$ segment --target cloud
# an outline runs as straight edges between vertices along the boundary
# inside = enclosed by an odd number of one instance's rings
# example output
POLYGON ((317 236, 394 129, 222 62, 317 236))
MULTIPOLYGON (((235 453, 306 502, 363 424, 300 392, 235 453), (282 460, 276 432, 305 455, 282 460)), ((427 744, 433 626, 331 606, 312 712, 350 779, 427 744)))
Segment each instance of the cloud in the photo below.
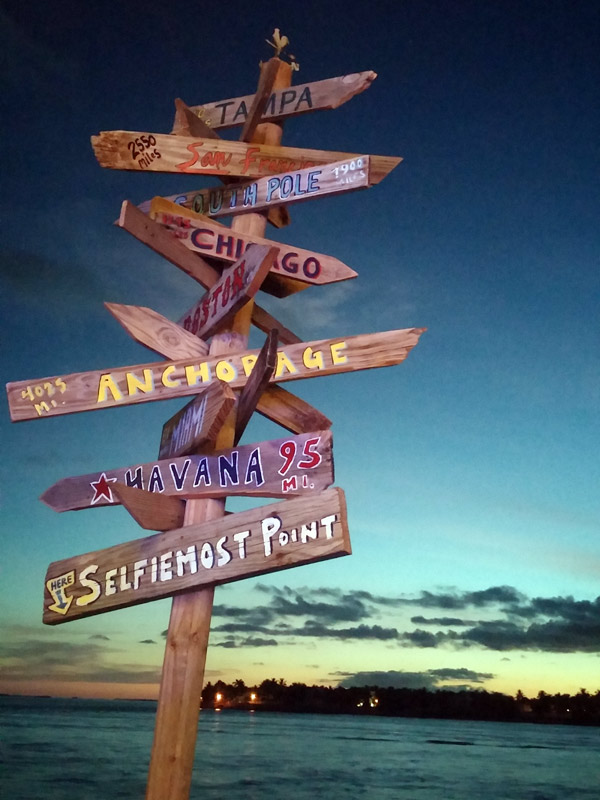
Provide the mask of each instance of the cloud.
POLYGON ((345 688, 367 686, 416 689, 422 688, 429 689, 443 688, 457 690, 472 688, 472 684, 479 684, 496 676, 490 673, 481 673, 465 668, 443 668, 418 672, 409 672, 393 670, 385 671, 368 671, 351 674, 344 678, 338 685, 345 688), (466 681, 466 683, 458 685, 449 683, 458 680, 466 681))
POLYGON ((20 641, 6 641, 0 643, 0 679, 9 681, 16 680, 50 680, 70 682, 74 680, 94 682, 145 683, 158 683, 160 679, 160 667, 149 667, 137 664, 124 664, 112 665, 108 659, 116 651, 88 640, 84 643, 64 641, 53 641, 33 638, 20 641))
POLYGON ((91 640, 95 640, 110 641, 110 637, 107 636, 103 634, 93 634, 88 637, 91 640))
POLYGON ((455 617, 434 617, 428 618, 420 615, 409 618, 413 624, 441 625, 442 626, 467 626, 476 624, 476 622, 472 620, 465 620, 455 617))
POLYGON ((152 639, 145 639, 139 641, 139 644, 156 644, 156 641, 152 639))

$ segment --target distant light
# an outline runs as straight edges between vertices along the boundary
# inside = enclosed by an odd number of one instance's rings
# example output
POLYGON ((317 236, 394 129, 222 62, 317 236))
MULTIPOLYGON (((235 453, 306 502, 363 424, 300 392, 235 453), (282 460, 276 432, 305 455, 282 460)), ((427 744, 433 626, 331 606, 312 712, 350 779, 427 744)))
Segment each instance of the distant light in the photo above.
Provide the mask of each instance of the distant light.
POLYGON ((250 698, 250 699, 253 703, 257 698, 257 695, 255 693, 251 693, 250 698))
POLYGON ((222 700, 222 695, 219 691, 217 694, 216 692, 215 699, 218 703, 219 702, 222 700))

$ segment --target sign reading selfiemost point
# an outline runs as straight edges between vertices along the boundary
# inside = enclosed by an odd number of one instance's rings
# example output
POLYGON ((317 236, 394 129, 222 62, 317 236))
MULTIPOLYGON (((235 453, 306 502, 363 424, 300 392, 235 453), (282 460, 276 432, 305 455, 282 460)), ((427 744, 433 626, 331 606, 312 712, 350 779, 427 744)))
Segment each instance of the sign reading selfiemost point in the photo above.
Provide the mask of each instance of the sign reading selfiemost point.
MULTIPOLYGON (((171 362, 155 363, 21 381, 7 384, 8 401, 12 420, 17 421, 154 401, 196 394, 217 378, 235 389, 245 385, 260 351, 255 350, 223 357, 215 357, 204 360, 187 359, 171 362)), ((276 383, 400 364, 418 342, 423 328, 406 329, 290 345, 278 349, 277 365, 270 383, 276 383)))
POLYGON ((341 489, 331 489, 308 497, 289 500, 234 514, 206 523, 192 525, 56 562, 49 566, 45 582, 43 623, 56 624, 173 595, 190 589, 229 582, 351 553, 344 494, 341 489))

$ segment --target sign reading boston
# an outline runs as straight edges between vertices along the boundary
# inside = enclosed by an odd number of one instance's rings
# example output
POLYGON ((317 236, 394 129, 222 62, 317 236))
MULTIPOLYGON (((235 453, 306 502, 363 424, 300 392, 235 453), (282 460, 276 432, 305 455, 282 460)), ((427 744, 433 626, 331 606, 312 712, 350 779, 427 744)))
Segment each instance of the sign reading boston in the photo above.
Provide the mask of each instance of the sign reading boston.
MULTIPOLYGON (((243 388, 261 351, 255 350, 221 357, 216 356, 203 361, 188 359, 116 368, 104 371, 81 372, 64 376, 20 381, 6 384, 11 420, 17 421, 161 400, 196 394, 215 379, 224 380, 232 389, 243 388)), ((270 382, 275 383, 400 364, 419 340, 425 328, 410 328, 391 331, 287 345, 278 349, 276 368, 270 382)))
POLYGON ((351 553, 344 494, 341 489, 331 489, 306 497, 283 501, 199 524, 195 524, 54 563, 49 566, 45 581, 43 623, 56 624, 180 593, 185 590, 224 583, 351 553))

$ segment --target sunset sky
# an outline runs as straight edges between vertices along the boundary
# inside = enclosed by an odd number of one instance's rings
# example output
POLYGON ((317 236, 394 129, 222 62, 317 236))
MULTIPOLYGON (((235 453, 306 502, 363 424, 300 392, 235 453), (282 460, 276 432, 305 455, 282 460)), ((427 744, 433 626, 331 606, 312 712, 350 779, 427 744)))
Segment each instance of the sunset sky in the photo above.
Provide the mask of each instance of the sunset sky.
MULTIPOLYGON (((5 0, 0 7, 2 138, 0 311, 2 383, 154 361, 157 355, 131 340, 102 305, 106 301, 147 306, 176 321, 203 293, 198 284, 112 224, 124 199, 134 201, 215 185, 216 179, 102 169, 95 160, 89 137, 107 129, 169 133, 176 96, 193 105, 252 93, 275 26, 288 36, 300 67, 295 84, 366 70, 379 74, 371 87, 338 109, 302 115, 285 122, 283 145, 403 157, 403 161, 382 183, 366 191, 294 205, 287 229, 268 228, 267 237, 338 258, 359 272, 356 280, 307 290, 281 301, 261 293, 260 302, 306 341, 411 327, 428 329, 403 365, 294 383, 291 389, 333 420, 336 485, 346 490, 353 555, 217 588, 205 679, 254 683, 270 677, 328 685, 467 686, 511 693, 599 690, 600 620, 600 395, 598 174, 600 6, 592 0, 338 2, 220 3, 84 3, 5 0)), ((44 575, 50 562, 135 539, 144 533, 120 506, 56 514, 37 499, 58 479, 154 460, 163 423, 188 401, 181 399, 11 424, 6 401, 0 415, 0 692, 118 697, 154 697, 158 689, 170 599, 50 628, 41 622, 44 575)), ((256 416, 242 441, 256 442, 283 437, 283 428, 256 416)))

